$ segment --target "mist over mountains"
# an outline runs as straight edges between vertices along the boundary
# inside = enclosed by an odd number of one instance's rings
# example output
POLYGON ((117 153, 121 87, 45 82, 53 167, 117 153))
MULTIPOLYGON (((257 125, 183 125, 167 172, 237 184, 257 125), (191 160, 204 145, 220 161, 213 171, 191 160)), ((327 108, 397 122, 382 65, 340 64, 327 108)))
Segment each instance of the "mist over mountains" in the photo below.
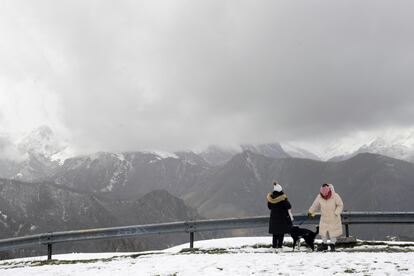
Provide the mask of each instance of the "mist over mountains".
MULTIPOLYGON (((23 159, 0 159, 0 228, 1 238, 51 231, 163 222, 204 218, 244 217, 269 214, 265 202, 265 194, 271 190, 271 182, 276 179, 280 182, 292 203, 294 212, 306 212, 317 194, 320 184, 326 182, 332 182, 344 201, 346 210, 361 211, 410 211, 414 209, 413 199, 414 193, 414 163, 373 153, 357 152, 341 161, 322 161, 303 157, 311 154, 307 151, 274 143, 261 145, 241 145, 239 149, 224 149, 215 145, 202 152, 183 151, 174 153, 150 152, 98 153, 68 158, 62 162, 54 158, 64 147, 51 138, 54 133, 45 128, 39 132, 34 132, 36 139, 23 139, 25 147, 19 147, 19 152, 24 155, 23 159), (300 158, 294 156, 295 151, 300 158)), ((184 236, 177 238, 159 239, 154 243, 139 242, 105 243, 100 248, 125 249, 128 244, 130 249, 152 248, 185 240, 184 236)), ((414 238, 409 230, 401 230, 401 235, 414 238)), ((369 149, 386 148, 374 143, 369 149)), ((385 230, 375 232, 383 237, 387 234, 385 230)))
MULTIPOLYGON (((316 160, 339 161, 346 160, 360 153, 374 153, 412 162, 414 158, 414 132, 402 133, 394 133, 369 139, 366 143, 356 147, 351 147, 339 141, 326 146, 320 156, 304 148, 289 143, 245 144, 229 147, 212 145, 203 150, 194 151, 186 150, 170 153, 153 150, 138 152, 158 155, 162 158, 169 156, 170 157, 193 159, 197 162, 205 162, 213 166, 223 165, 238 153, 249 151, 273 158, 286 158, 290 157, 316 160)), ((63 165, 64 161, 69 158, 77 158, 81 155, 75 154, 68 142, 57 136, 50 127, 43 125, 17 139, 13 139, 5 133, 0 133, 0 177, 32 181, 41 178, 48 178, 51 170, 63 165), (44 173, 40 172, 44 166, 44 173)), ((83 155, 92 157, 101 153, 83 155)))

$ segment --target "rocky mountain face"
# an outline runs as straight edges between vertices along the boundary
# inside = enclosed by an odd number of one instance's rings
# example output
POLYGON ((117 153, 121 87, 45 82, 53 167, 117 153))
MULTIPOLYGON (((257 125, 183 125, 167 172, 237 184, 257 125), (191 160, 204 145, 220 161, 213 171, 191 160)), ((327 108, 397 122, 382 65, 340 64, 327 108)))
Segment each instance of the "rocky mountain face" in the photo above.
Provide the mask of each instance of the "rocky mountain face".
MULTIPOLYGON (((200 219, 195 209, 188 207, 182 200, 162 190, 155 190, 141 197, 135 199, 119 201, 102 197, 98 194, 86 193, 49 183, 27 183, 11 180, 0 179, 0 238, 6 238, 47 232, 104 227, 110 227, 128 225, 134 225, 200 219)), ((176 244, 188 240, 186 234, 143 239, 139 238, 110 241, 81 243, 77 245, 61 245, 57 247, 64 251, 72 250, 93 251, 109 250, 113 251, 124 250, 140 250, 152 248, 162 248, 168 245, 176 244)))
POLYGON ((60 166, 58 162, 50 159, 44 156, 33 153, 27 153, 26 157, 19 161, 7 159, 0 159, 0 177, 10 179, 20 180, 28 182, 33 182, 46 180, 50 180, 56 172, 56 169, 60 166))
POLYGON ((183 199, 206 217, 225 217, 259 215, 267 214, 266 206, 263 202, 264 195, 271 189, 271 182, 275 179, 280 181, 294 203, 294 212, 305 212, 312 202, 321 183, 332 182, 346 201, 348 210, 410 210, 414 207, 409 199, 404 197, 412 194, 412 183, 414 179, 414 164, 374 154, 360 154, 348 160, 340 162, 324 162, 299 158, 270 158, 247 150, 236 155, 222 166, 210 166, 194 154, 184 153, 177 158, 162 158, 152 153, 131 153, 120 155, 103 153, 95 157, 76 158, 67 160, 55 178, 58 185, 64 186, 121 199, 128 199, 128 197, 137 197, 155 189, 163 189, 183 199), (390 196, 397 198, 401 203, 396 205, 386 200, 390 196))
MULTIPOLYGON (((236 156, 225 165, 209 176, 204 185, 195 187, 184 197, 190 206, 196 206, 201 215, 208 217, 237 217, 263 215, 269 214, 266 204, 265 195, 272 190, 271 181, 277 179, 283 187, 293 207, 293 212, 306 213, 318 193, 320 185, 326 182, 334 184, 336 190, 341 196, 345 205, 345 210, 354 211, 414 211, 414 204, 411 199, 414 195, 414 164, 400 160, 374 154, 364 153, 342 162, 321 162, 312 160, 291 158, 277 159, 267 157, 249 152, 245 152, 236 156)), ((397 236, 404 236, 414 240, 410 226, 356 226, 359 237, 372 238, 383 238, 391 233, 397 236)))
POLYGON ((326 181, 334 184, 346 203, 346 209, 350 210, 393 211, 414 209, 414 205, 410 199, 414 194, 414 164, 407 162, 379 155, 364 153, 342 162, 321 162, 312 160, 291 158, 281 159, 270 158, 249 152, 245 152, 236 156, 219 170, 212 174, 203 186, 195 186, 186 198, 190 205, 199 206, 199 211, 205 216, 233 216, 267 214, 267 208, 263 203, 265 194, 271 190, 271 184, 274 179, 279 181, 292 201, 294 212, 306 212, 318 192, 319 186, 326 181))
POLYGON ((213 166, 220 166, 225 164, 237 154, 245 151, 249 151, 258 154, 273 158, 285 158, 294 157, 312 159, 320 160, 317 156, 303 149, 289 145, 283 145, 283 146, 279 143, 269 143, 265 144, 243 144, 235 148, 225 148, 217 146, 210 146, 206 150, 197 154, 201 157, 208 163, 213 166))
POLYGON ((217 146, 210 146, 205 150, 197 154, 202 158, 209 164, 212 166, 219 166, 223 165, 229 161, 233 156, 240 152, 240 150, 239 149, 229 148, 225 148, 217 146))
POLYGON ((287 158, 292 156, 288 155, 279 143, 272 143, 270 144, 261 144, 257 145, 247 144, 241 145, 242 152, 249 151, 253 153, 260 154, 268 157, 275 158, 287 158))
POLYGON ((262 204, 263 197, 271 188, 270 182, 275 179, 281 182, 290 197, 298 203, 294 205, 294 211, 306 211, 314 197, 320 184, 324 182, 330 182, 336 185, 338 190, 349 204, 347 208, 351 210, 413 210, 410 199, 401 198, 411 194, 411 184, 414 179, 414 164, 374 154, 360 154, 348 160, 339 162, 324 162, 299 158, 272 158, 249 151, 245 151, 236 155, 222 166, 211 166, 195 153, 181 153, 174 157, 163 158, 153 153, 126 153, 122 154, 100 153, 93 156, 87 156, 68 159, 56 171, 51 181, 60 187, 74 190, 84 194, 97 194, 101 197, 116 200, 128 200, 140 197, 154 190, 165 190, 174 195, 184 199, 190 205, 198 209, 203 216, 212 217, 244 216, 266 214, 266 206, 262 204), (401 202, 397 205, 389 203, 386 199, 391 194, 401 202))
POLYGON ((56 184, 87 192, 107 194, 111 197, 115 197, 121 199, 125 199, 142 195, 154 190, 161 189, 166 190, 175 195, 180 195, 186 192, 191 186, 195 185, 201 176, 209 171, 210 166, 202 160, 190 160, 189 156, 196 158, 194 155, 187 154, 184 158, 178 158, 171 157, 163 158, 156 154, 150 153, 134 152, 136 153, 111 154, 113 153, 99 153, 95 155, 67 159, 61 167, 56 171, 53 179, 56 184))

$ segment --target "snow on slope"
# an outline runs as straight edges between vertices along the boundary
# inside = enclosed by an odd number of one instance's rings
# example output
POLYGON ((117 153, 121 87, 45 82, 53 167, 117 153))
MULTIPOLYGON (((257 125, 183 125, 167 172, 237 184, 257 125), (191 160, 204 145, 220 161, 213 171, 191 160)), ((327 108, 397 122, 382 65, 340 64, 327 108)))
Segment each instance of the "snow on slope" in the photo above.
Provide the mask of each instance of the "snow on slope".
POLYGON ((406 130, 396 129, 390 129, 374 135, 374 134, 364 137, 360 135, 355 137, 345 137, 326 146, 321 155, 324 160, 339 161, 348 159, 360 153, 366 153, 364 152, 379 154, 394 158, 414 162, 414 130, 410 129, 406 130))
POLYGON ((397 253, 390 253, 389 247, 399 245, 391 242, 386 249, 381 250, 380 246, 372 246, 367 250, 372 252, 352 252, 345 249, 340 252, 291 252, 290 248, 280 253, 273 253, 268 247, 259 245, 270 245, 271 237, 251 237, 247 238, 234 238, 194 242, 198 250, 192 252, 183 250, 188 244, 168 249, 163 251, 134 253, 94 254, 59 255, 56 259, 64 260, 83 259, 83 261, 73 263, 69 261, 56 261, 54 265, 47 265, 43 263, 19 259, 0 262, 0 272, 1 276, 40 275, 86 275, 90 276, 123 275, 236 275, 366 275, 414 275, 414 243, 405 244, 404 249, 397 253))
POLYGON ((287 153, 292 157, 297 158, 311 159, 316 160, 320 160, 320 158, 316 155, 309 151, 302 148, 288 143, 285 143, 281 145, 283 149, 287 153))

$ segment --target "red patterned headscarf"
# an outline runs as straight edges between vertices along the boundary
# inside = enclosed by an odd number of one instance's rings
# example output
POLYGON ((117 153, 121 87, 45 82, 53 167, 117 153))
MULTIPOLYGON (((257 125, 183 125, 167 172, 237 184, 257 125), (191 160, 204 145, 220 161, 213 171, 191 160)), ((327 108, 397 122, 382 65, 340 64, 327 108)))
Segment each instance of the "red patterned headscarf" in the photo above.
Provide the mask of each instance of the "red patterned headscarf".
POLYGON ((332 191, 329 185, 325 184, 323 184, 320 189, 320 193, 323 199, 328 200, 332 195, 332 191))

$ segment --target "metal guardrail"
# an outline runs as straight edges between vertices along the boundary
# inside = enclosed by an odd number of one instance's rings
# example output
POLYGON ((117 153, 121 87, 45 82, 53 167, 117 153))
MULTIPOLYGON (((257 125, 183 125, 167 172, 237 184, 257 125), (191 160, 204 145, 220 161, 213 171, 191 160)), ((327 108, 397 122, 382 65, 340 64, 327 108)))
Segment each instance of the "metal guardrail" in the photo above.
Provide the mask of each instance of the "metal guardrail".
MULTIPOLYGON (((132 237, 157 234, 182 233, 190 233, 190 248, 193 248, 195 232, 214 231, 236 229, 259 228, 268 226, 269 216, 261 216, 259 217, 222 219, 179 222, 117 227, 57 232, 53 232, 29 236, 5 239, 0 240, 0 251, 43 245, 47 245, 48 251, 48 260, 52 259, 52 244, 83 241, 90 240, 132 237)), ((346 236, 349 237, 349 225, 354 224, 414 224, 414 212, 344 212, 341 214, 343 226, 345 224, 346 236)), ((318 214, 313 218, 309 218, 303 214, 296 214, 294 217, 294 224, 318 224, 320 216, 318 214)))

